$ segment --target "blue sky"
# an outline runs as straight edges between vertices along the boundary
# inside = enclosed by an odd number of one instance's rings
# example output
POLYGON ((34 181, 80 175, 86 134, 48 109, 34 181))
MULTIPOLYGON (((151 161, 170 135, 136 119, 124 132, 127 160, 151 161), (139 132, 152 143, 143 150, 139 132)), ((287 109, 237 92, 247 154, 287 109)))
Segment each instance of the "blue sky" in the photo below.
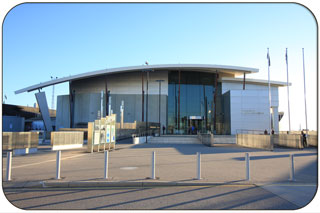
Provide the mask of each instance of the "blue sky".
MULTIPOLYGON (((285 48, 289 51, 290 92, 292 129, 305 128, 303 93, 302 57, 301 48, 305 48, 306 77, 307 85, 308 125, 311 129, 316 129, 316 87, 317 83, 316 56, 317 26, 313 16, 307 9, 297 4, 212 4, 159 4, 153 3, 113 4, 109 3, 101 4, 34 3, 19 5, 9 12, 3 24, 3 95, 7 96, 6 103, 32 106, 36 102, 34 92, 15 95, 14 91, 31 85, 50 80, 50 76, 62 77, 100 69, 126 66, 141 65, 147 60, 152 64, 191 63, 230 65, 252 67, 261 70, 258 74, 248 75, 247 78, 267 79, 267 67, 266 50, 270 47, 271 65, 271 80, 286 81, 285 48)), ((284 130, 288 128, 286 87, 279 90, 280 102, 279 111, 285 111, 285 116, 280 123, 280 128, 284 130)), ((55 95, 68 94, 68 84, 56 85, 55 95)), ((51 106, 52 87, 45 89, 49 106, 51 106)))

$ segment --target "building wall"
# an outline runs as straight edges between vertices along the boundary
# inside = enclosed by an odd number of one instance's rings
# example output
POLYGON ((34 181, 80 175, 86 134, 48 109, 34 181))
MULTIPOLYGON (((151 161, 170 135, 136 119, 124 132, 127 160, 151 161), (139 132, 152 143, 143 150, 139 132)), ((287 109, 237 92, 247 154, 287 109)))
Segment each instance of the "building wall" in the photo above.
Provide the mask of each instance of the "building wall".
POLYGON ((58 130, 61 128, 69 128, 70 126, 70 112, 69 99, 69 95, 62 95, 57 97, 57 101, 56 120, 56 130, 58 130))
MULTIPOLYGON (((239 82, 222 82, 222 94, 224 94, 230 90, 230 95, 226 95, 229 99, 230 105, 230 110, 224 113, 230 113, 230 126, 225 130, 231 134, 235 134, 241 130, 258 130, 262 131, 267 130, 269 131, 269 94, 267 85, 247 84, 245 90, 243 90, 243 84, 239 82)), ((278 91, 278 87, 271 86, 271 99, 273 130, 279 131, 278 111, 279 101, 278 91)))
MULTIPOLYGON (((102 106, 103 116, 105 116, 107 111, 105 90, 110 91, 111 101, 111 108, 113 112, 117 114, 117 122, 120 122, 120 106, 122 101, 124 101, 124 122, 142 121, 142 83, 141 72, 130 72, 128 73, 117 74, 80 80, 72 82, 72 91, 74 91, 74 127, 79 127, 84 125, 99 118, 101 109, 101 102, 102 100, 102 106), (101 100, 101 91, 103 91, 103 99, 101 100)), ((166 126, 167 108, 168 82, 168 71, 163 71, 159 72, 149 72, 148 97, 148 111, 148 122, 159 122, 159 83, 155 81, 159 79, 164 80, 161 84, 161 124, 166 126)), ((57 128, 69 127, 69 95, 59 96, 57 103, 57 128)), ((146 119, 146 95, 144 97, 144 122, 146 119)), ((144 73, 144 89, 146 94, 146 73, 144 73)))
POLYGON ((24 130, 25 119, 23 117, 13 116, 9 116, 3 115, 2 120, 2 131, 5 132, 23 132, 24 130))
POLYGON ((231 125, 230 108, 230 91, 223 93, 222 100, 223 100, 222 107, 223 108, 221 112, 222 112, 223 116, 223 131, 220 133, 223 134, 227 135, 231 134, 231 125))
MULTIPOLYGON (((105 90, 107 82, 107 87, 111 94, 142 94, 142 79, 141 72, 127 72, 129 73, 124 73, 108 75, 86 79, 76 81, 72 82, 72 89, 77 93, 100 93, 102 89, 104 92, 105 90)), ((159 95, 159 83, 155 81, 160 79, 165 81, 161 83, 161 94, 165 94, 168 95, 168 71, 159 71, 155 72, 149 72, 149 94, 154 94, 159 95)), ((147 75, 144 71, 144 89, 146 92, 146 83, 147 75)))
MULTIPOLYGON (((222 94, 230 90, 243 90, 243 85, 241 81, 241 83, 231 82, 222 82, 222 94)), ((278 107, 279 103, 278 94, 278 87, 271 86, 271 106, 274 107, 278 107)), ((262 85, 252 84, 247 83, 245 87, 245 91, 252 90, 266 90, 268 93, 268 86, 266 85, 262 85)))
POLYGON ((231 134, 235 134, 242 130, 262 130, 269 129, 269 114, 268 91, 262 90, 230 90, 230 106, 231 130, 231 134))
MULTIPOLYGON (((101 91, 103 91, 103 97, 102 101, 103 109, 103 116, 106 116, 106 96, 105 91, 106 87, 110 91, 111 99, 111 106, 113 113, 117 113, 117 122, 120 122, 120 109, 121 101, 124 100, 124 122, 128 122, 141 121, 142 115, 141 72, 130 72, 128 73, 117 74, 80 80, 72 82, 72 89, 75 95, 74 118, 74 122, 75 126, 89 122, 99 118, 101 107, 101 91)), ((219 134, 234 134, 241 129, 256 130, 262 130, 269 129, 269 117, 268 109, 269 105, 268 98, 268 86, 251 84, 246 84, 246 90, 242 90, 243 86, 241 82, 222 82, 221 87, 222 96, 216 99, 221 102, 220 110, 217 109, 217 123, 220 129, 219 134)), ((159 83, 154 80, 161 79, 166 81, 161 83, 161 124, 166 126, 167 120, 168 82, 168 71, 157 72, 150 72, 149 79, 149 108, 148 121, 153 122, 158 122, 159 108, 159 83)), ((69 127, 69 95, 58 96, 57 107, 57 116, 56 125, 57 129, 64 127, 69 127)), ((275 132, 279 130, 278 119, 278 87, 271 87, 274 128, 275 132)), ((146 95, 144 98, 144 120, 146 120, 146 95)), ((146 93, 146 73, 144 73, 144 89, 146 93)))

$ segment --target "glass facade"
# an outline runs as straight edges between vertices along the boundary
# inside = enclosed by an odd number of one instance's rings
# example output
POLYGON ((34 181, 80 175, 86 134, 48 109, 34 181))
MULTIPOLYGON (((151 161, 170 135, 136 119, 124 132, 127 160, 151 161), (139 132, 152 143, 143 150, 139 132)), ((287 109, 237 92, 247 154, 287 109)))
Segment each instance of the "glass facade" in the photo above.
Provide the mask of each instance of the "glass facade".
POLYGON ((169 71, 168 94, 168 117, 167 134, 196 134, 197 131, 204 133, 209 131, 214 133, 215 125, 215 91, 217 86, 215 73, 210 73, 186 71, 176 71, 169 71), (180 95, 179 92, 179 86, 180 88, 180 95), (180 84, 178 83, 180 78, 180 84))

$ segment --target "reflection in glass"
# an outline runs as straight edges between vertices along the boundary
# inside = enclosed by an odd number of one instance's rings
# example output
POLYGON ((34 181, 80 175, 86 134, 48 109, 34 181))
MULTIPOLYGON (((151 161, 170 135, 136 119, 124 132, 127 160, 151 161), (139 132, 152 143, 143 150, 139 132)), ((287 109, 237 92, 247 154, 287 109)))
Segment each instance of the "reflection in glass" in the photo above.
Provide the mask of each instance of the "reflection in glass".
POLYGON ((168 134, 196 134, 198 131, 203 133, 209 131, 214 133, 214 99, 216 75, 215 73, 196 72, 190 71, 185 71, 180 73, 180 118, 179 115, 179 71, 170 71, 169 74, 168 97, 168 129, 167 127, 168 134))

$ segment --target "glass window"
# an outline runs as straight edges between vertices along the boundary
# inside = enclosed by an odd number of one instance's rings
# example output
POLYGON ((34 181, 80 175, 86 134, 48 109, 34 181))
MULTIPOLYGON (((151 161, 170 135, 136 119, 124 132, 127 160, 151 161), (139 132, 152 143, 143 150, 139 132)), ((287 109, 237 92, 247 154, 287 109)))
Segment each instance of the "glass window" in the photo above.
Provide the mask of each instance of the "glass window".
POLYGON ((193 71, 180 71, 180 117, 179 114, 179 71, 169 71, 168 114, 168 134, 190 134, 192 126, 196 127, 198 131, 202 132, 213 131, 214 129, 214 100, 215 86, 216 74, 193 71))

